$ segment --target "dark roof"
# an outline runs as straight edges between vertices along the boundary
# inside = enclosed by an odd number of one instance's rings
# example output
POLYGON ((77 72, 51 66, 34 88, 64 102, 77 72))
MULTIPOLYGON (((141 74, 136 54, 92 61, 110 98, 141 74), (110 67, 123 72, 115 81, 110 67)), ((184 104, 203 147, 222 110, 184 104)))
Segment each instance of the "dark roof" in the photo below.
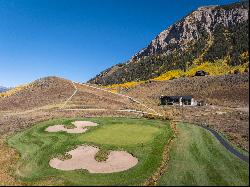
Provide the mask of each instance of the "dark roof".
POLYGON ((198 75, 208 75, 208 73, 203 70, 200 70, 196 71, 195 75, 197 76, 198 75))
POLYGON ((162 96, 159 98, 165 98, 178 99, 182 97, 184 99, 192 99, 193 97, 189 95, 185 96, 162 96))

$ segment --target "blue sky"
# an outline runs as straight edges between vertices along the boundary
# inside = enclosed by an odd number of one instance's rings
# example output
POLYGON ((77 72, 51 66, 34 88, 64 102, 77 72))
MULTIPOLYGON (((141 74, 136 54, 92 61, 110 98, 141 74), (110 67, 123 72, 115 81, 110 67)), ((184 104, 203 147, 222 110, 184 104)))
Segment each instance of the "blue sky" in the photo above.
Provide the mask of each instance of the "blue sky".
POLYGON ((209 5, 225 4, 235 2, 235 0, 0 0, 0 85, 5 86, 14 86, 32 81, 45 76, 57 76, 76 81, 85 82, 105 69, 115 64, 124 62, 137 52, 143 48, 159 33, 169 26, 200 6, 209 5))

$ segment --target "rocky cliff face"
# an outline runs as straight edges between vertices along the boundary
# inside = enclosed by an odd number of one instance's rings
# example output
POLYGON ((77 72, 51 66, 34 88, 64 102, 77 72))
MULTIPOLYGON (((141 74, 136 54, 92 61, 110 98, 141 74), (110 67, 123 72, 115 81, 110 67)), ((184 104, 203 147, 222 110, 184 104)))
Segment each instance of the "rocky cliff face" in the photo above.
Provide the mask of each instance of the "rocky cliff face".
MULTIPOLYGON (((145 80, 159 75, 171 69, 186 68, 187 64, 198 58, 202 55, 205 59, 203 60, 210 60, 224 58, 225 56, 229 56, 235 59, 242 53, 248 50, 248 44, 244 43, 243 47, 239 42, 246 40, 248 40, 248 35, 244 32, 248 32, 248 14, 249 10, 248 6, 248 2, 219 6, 213 6, 201 7, 191 13, 159 34, 148 46, 140 51, 131 58, 128 62, 114 66, 101 73, 89 81, 90 82, 104 85, 132 81, 145 80), (238 32, 243 32, 242 38, 237 38, 240 33, 238 32), (218 46, 218 42, 223 45, 218 46), (231 46, 230 50, 227 46, 231 46)), ((237 65, 241 63, 237 61, 237 65)))
POLYGON ((222 24, 223 26, 227 28, 246 21, 248 20, 248 10, 243 6, 236 6, 232 8, 228 9, 224 9, 223 7, 217 6, 210 6, 208 7, 202 7, 197 10, 192 12, 191 14, 186 17, 162 32, 149 44, 150 45, 138 53, 131 59, 139 59, 144 56, 148 56, 153 55, 160 52, 169 46, 176 46, 166 50, 167 55, 168 54, 174 51, 177 47, 183 50, 187 48, 187 44, 193 41, 195 41, 201 38, 201 29, 204 29, 211 37, 215 29, 216 25, 222 24))

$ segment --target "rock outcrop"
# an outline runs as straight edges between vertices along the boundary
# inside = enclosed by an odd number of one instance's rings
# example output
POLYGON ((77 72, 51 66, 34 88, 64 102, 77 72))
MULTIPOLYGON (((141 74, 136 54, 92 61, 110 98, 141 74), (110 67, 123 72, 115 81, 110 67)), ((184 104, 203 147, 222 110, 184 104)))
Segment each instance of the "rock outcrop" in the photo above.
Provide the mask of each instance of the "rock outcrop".
MULTIPOLYGON (((132 59, 138 59, 144 56, 149 56, 162 51, 162 50, 171 45, 176 46, 183 50, 186 49, 188 43, 193 41, 197 41, 202 36, 200 31, 202 27, 211 37, 213 35, 216 25, 221 24, 227 28, 246 21, 248 20, 248 10, 243 6, 236 6, 230 9, 225 9, 219 6, 208 6, 206 7, 201 7, 197 9, 199 10, 194 11, 189 15, 175 24, 170 26, 168 29, 162 32, 145 48, 132 57, 132 59)), ((175 48, 171 48, 166 51, 167 54, 172 53, 175 48)))
POLYGON ((201 7, 191 13, 162 32, 152 40, 148 46, 137 53, 129 60, 125 63, 116 65, 102 72, 88 82, 92 83, 106 85, 133 81, 146 80, 156 77, 168 71, 175 69, 180 69, 184 70, 190 66, 191 66, 195 59, 199 59, 201 64, 206 61, 211 61, 225 58, 230 59, 228 63, 233 66, 242 64, 247 62, 241 59, 242 54, 248 54, 249 47, 248 44, 249 39, 248 34, 249 30, 248 19, 248 11, 249 13, 248 1, 220 6, 211 6, 201 7))

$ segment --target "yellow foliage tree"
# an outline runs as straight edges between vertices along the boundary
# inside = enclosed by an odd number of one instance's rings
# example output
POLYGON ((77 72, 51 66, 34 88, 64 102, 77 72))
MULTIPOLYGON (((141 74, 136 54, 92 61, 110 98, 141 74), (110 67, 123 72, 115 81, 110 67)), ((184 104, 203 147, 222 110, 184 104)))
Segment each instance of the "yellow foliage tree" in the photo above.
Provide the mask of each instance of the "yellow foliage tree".
POLYGON ((28 84, 24 84, 26 85, 21 85, 7 91, 2 93, 0 93, 0 99, 2 97, 3 98, 8 97, 15 94, 16 93, 24 89, 28 86, 30 85, 28 84))
POLYGON ((183 74, 184 76, 184 72, 181 70, 173 70, 169 71, 163 74, 158 77, 157 77, 152 80, 157 80, 161 81, 162 80, 170 80, 172 79, 181 77, 183 74))
MULTIPOLYGON (((190 77, 194 76, 197 71, 202 70, 208 73, 213 76, 218 75, 231 74, 237 72, 243 73, 244 72, 248 72, 249 70, 249 62, 248 58, 249 56, 248 52, 245 52, 241 54, 241 58, 245 63, 241 65, 235 66, 229 66, 230 58, 231 57, 227 57, 223 59, 217 60, 214 62, 208 62, 208 61, 203 63, 198 59, 194 60, 191 66, 185 72, 181 69, 173 70, 168 71, 153 79, 151 80, 159 81, 163 81, 170 80, 175 78, 184 77, 182 76, 190 77)), ((137 86, 137 85, 145 83, 147 81, 140 81, 136 82, 135 81, 131 82, 127 82, 122 84, 115 84, 104 87, 109 89, 113 92, 118 92, 122 89, 127 88, 131 88, 137 86)), ((163 68, 163 66, 159 68, 163 68)))

